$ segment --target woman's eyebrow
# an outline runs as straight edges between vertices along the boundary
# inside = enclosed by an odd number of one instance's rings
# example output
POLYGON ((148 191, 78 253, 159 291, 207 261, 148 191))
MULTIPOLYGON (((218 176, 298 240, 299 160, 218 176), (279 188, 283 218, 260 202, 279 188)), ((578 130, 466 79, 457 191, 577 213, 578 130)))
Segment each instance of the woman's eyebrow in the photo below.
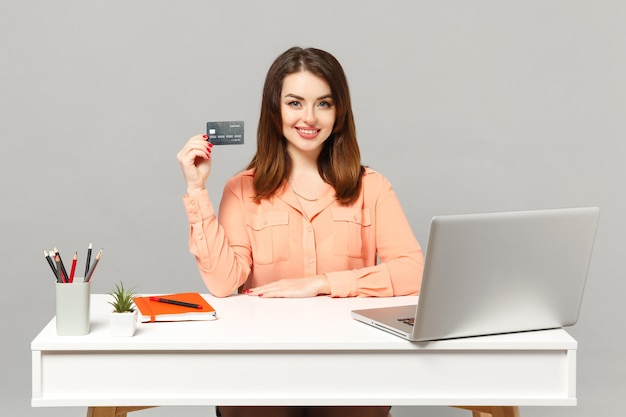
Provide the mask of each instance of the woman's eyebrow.
MULTIPOLYGON (((305 99, 302 97, 295 94, 292 94, 290 93, 285 95, 285 98, 295 98, 295 99, 304 101, 305 99)), ((327 94, 317 98, 316 100, 332 99, 332 94, 327 94)))

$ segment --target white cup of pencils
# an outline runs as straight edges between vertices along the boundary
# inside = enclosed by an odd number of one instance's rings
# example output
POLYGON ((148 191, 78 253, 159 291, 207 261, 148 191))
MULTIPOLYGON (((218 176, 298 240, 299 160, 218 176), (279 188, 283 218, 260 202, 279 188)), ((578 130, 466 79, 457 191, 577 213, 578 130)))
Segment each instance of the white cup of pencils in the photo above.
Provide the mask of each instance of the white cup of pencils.
POLYGON ((57 248, 50 252, 44 251, 44 255, 55 277, 56 303, 56 327, 57 335, 64 336, 88 335, 90 328, 90 297, 91 293, 90 286, 95 269, 102 255, 102 249, 98 252, 94 260, 91 260, 92 244, 88 246, 84 277, 75 277, 79 254, 75 252, 71 265, 70 273, 68 274, 61 256, 57 248))
POLYGON ((91 292, 90 287, 91 283, 80 280, 72 283, 56 283, 56 331, 58 336, 77 336, 89 334, 90 329, 90 296, 91 292))

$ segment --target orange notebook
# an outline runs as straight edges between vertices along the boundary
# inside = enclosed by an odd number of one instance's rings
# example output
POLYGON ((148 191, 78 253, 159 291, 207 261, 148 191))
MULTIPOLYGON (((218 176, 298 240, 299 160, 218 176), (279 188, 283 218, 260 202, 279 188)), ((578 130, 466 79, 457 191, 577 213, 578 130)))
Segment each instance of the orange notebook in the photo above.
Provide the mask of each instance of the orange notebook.
POLYGON ((149 296, 140 296, 133 298, 138 311, 138 320, 142 322, 175 321, 216 320, 216 310, 198 293, 194 292, 163 295, 149 296), (200 308, 180 305, 182 303, 192 304, 202 307, 200 308), (162 301, 154 300, 158 299, 162 301))

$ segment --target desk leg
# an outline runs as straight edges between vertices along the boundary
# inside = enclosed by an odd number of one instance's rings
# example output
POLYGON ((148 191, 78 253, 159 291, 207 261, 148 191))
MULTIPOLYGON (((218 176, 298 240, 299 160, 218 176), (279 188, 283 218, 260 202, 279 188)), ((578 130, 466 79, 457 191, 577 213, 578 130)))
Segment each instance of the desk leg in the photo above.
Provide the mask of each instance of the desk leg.
POLYGON ((520 417, 519 407, 515 406, 458 406, 454 408, 459 408, 468 410, 472 411, 472 417, 520 417))
POLYGON ((153 407, 149 406, 138 406, 136 407, 89 407, 87 413, 87 417, 127 417, 127 413, 134 411, 137 411, 153 407))

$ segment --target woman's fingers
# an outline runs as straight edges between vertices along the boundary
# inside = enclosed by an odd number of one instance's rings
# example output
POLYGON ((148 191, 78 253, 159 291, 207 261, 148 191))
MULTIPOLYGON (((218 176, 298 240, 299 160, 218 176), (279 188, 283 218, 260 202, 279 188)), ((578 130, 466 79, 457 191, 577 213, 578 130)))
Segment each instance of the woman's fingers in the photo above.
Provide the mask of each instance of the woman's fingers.
POLYGON ((190 165, 195 162, 195 159, 199 157, 206 159, 210 158, 212 147, 213 145, 201 136, 199 135, 191 138, 185 145, 177 155, 178 159, 181 164, 190 165))
POLYGON ((206 140, 206 135, 198 135, 191 138, 187 142, 177 155, 177 158, 182 169, 183 173, 188 189, 204 188, 210 172, 211 164, 211 160, 212 144, 206 140))
POLYGON ((254 288, 244 291, 245 294, 268 298, 279 297, 313 297, 321 294, 325 294, 329 293, 328 286, 328 280, 324 275, 310 277, 287 279, 283 279, 276 281, 254 288))

